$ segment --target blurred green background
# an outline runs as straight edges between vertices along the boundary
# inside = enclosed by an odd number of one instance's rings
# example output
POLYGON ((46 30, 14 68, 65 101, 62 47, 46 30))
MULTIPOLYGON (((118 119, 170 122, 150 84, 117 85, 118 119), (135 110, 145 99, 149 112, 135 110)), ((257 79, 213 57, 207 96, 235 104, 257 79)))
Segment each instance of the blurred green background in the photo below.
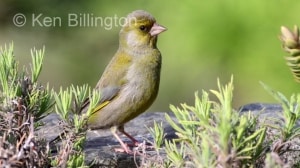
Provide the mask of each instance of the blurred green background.
POLYGON ((194 104, 194 91, 217 89, 217 77, 224 83, 228 83, 232 74, 234 78, 234 108, 248 103, 259 102, 276 102, 263 88, 258 81, 262 81, 274 89, 282 92, 288 96, 299 91, 300 85, 294 81, 290 72, 285 63, 284 56, 279 39, 280 26, 285 25, 289 27, 300 24, 300 0, 270 0, 266 1, 258 0, 245 1, 241 0, 208 0, 164 1, 154 0, 110 1, 106 0, 96 1, 47 0, 39 1, 29 0, 25 1, 9 0, 1 0, 0 5, 0 46, 14 41, 15 55, 22 65, 28 65, 30 60, 30 49, 34 47, 39 48, 46 47, 44 66, 40 79, 43 84, 47 83, 56 90, 61 86, 66 87, 72 84, 77 85, 88 84, 93 87, 100 77, 106 65, 118 48, 118 33, 121 26, 114 26, 108 30, 103 26, 85 27, 81 26, 73 27, 68 26, 67 21, 68 14, 92 14, 96 17, 122 17, 137 9, 143 9, 152 13, 160 24, 168 28, 167 32, 162 33, 159 38, 158 46, 163 56, 163 65, 160 92, 156 101, 149 111, 169 111, 169 104, 176 104, 183 103, 194 104), (32 14, 41 15, 41 19, 45 17, 60 17, 63 22, 61 26, 47 26, 32 25, 32 14), (23 13, 26 17, 26 24, 20 28, 13 24, 13 19, 16 13, 23 13))

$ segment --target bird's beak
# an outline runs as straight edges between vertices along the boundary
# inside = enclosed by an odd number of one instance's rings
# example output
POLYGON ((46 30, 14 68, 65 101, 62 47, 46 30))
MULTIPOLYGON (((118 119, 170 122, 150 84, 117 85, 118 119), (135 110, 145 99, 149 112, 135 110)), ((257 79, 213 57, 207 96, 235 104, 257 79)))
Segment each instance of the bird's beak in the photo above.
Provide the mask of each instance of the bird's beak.
POLYGON ((156 23, 155 22, 150 30, 150 32, 149 32, 151 36, 155 36, 167 30, 168 29, 156 23))

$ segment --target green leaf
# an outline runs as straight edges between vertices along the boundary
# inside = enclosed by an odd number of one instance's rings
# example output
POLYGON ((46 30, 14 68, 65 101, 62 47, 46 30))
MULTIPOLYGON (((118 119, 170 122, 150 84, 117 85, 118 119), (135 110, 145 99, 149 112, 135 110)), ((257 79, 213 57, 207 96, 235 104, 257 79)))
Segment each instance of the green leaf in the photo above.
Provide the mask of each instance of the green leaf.
POLYGON ((35 47, 32 51, 31 49, 32 64, 31 67, 31 71, 32 77, 31 78, 33 83, 35 83, 37 80, 41 72, 42 68, 43 59, 44 57, 45 48, 44 46, 42 50, 36 50, 35 47))

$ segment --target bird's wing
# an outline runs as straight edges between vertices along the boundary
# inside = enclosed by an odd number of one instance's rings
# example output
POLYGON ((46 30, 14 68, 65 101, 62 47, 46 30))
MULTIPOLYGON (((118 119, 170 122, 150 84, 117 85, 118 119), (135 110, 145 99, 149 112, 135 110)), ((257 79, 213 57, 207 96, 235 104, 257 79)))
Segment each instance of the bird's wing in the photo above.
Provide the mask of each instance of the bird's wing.
MULTIPOLYGON (((113 58, 108 66, 102 75, 102 76, 95 89, 99 89, 101 93, 100 92, 100 97, 101 97, 99 102, 95 109, 93 110, 92 114, 95 113, 100 110, 108 104, 118 95, 120 91, 127 82, 126 75, 129 65, 131 62, 131 57, 126 54, 122 53, 117 53, 115 57, 113 58), (111 71, 112 68, 115 71, 111 71)), ((89 104, 89 100, 88 98, 84 104, 82 109, 86 109, 88 104, 89 104)))
POLYGON ((103 103, 103 102, 112 100, 118 93, 120 91, 120 87, 114 86, 115 87, 110 86, 108 87, 106 87, 101 90, 101 98, 99 102, 99 104, 103 103))
POLYGON ((95 109, 94 109, 92 114, 98 111, 104 107, 115 97, 116 97, 120 90, 120 87, 106 87, 102 89, 101 94, 100 93, 101 98, 98 104, 95 109))
MULTIPOLYGON (((109 103, 119 92, 120 88, 118 87, 106 87, 102 89, 101 92, 100 96, 100 100, 98 104, 93 111, 92 114, 98 111, 104 107, 108 104, 109 104, 109 103)), ((83 111, 88 108, 88 106, 90 102, 89 98, 86 98, 86 99, 83 104, 81 108, 81 111, 83 111)))

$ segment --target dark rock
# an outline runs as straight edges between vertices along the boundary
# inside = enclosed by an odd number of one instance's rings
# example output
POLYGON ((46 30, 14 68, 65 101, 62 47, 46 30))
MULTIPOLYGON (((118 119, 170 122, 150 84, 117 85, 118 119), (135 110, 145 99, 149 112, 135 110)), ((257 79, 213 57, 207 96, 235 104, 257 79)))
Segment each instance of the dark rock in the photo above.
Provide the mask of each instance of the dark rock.
MULTIPOLYGON (((126 165, 125 167, 136 167, 136 163, 139 163, 140 157, 138 156, 130 155, 122 153, 118 153, 114 151, 114 148, 120 148, 120 145, 116 138, 111 134, 110 130, 98 130, 94 131, 88 131, 87 136, 87 140, 84 149, 86 156, 86 162, 89 164, 93 163, 98 165, 94 167, 123 167, 122 165, 126 165)), ((175 132, 165 119, 165 112, 149 112, 143 114, 129 122, 125 125, 125 129, 128 133, 134 137, 140 142, 153 142, 153 139, 150 134, 148 128, 152 128, 155 120, 159 125, 161 122, 167 139, 171 139, 176 137, 175 132)), ((58 136, 61 132, 59 125, 59 116, 56 114, 51 114, 42 120, 45 124, 38 132, 39 135, 45 137, 49 141, 58 136)), ((122 140, 130 144, 132 142, 124 136, 121 135, 122 140)), ((172 119, 176 120, 173 113, 168 113, 172 119)), ((147 151, 147 154, 153 152, 155 151, 147 151)))
MULTIPOLYGON (((277 104, 259 103, 251 103, 253 104, 248 104, 243 106, 239 108, 240 113, 243 114, 247 114, 248 112, 252 113, 250 114, 259 115, 259 120, 261 121, 265 121, 267 120, 265 119, 270 119, 266 121, 268 122, 270 122, 272 118, 275 119, 283 121, 284 120, 283 115, 283 109, 281 105, 277 104)), ((300 127, 300 120, 299 120, 296 122, 296 126, 300 127)), ((277 121, 275 124, 279 124, 277 121)))
POLYGON ((282 106, 278 104, 274 104, 260 103, 251 103, 253 104, 248 104, 241 107, 239 111, 244 112, 253 111, 251 112, 257 111, 261 111, 263 110, 265 112, 274 112, 278 111, 278 112, 282 111, 282 106))
MULTIPOLYGON (((94 167, 139 167, 140 165, 137 166, 136 164, 140 164, 142 159, 139 155, 131 155, 122 153, 118 153, 113 150, 116 148, 120 148, 120 144, 112 135, 109 130, 98 130, 96 131, 88 131, 87 136, 87 140, 85 145, 84 150, 86 154, 86 162, 89 164, 94 163, 94 167)), ((165 119, 165 113, 161 112, 148 112, 150 113, 145 113, 136 118, 125 125, 125 130, 131 135, 135 137, 138 141, 143 142, 154 142, 147 128, 153 127, 154 120, 158 123, 162 123, 167 139, 171 139, 176 138, 175 132, 165 119)), ((259 115, 259 120, 264 122, 268 119, 273 118, 277 119, 277 121, 283 121, 282 110, 283 112, 281 105, 277 104, 254 103, 242 106, 239 110, 240 114, 245 114, 250 113, 255 115, 259 115)), ((57 136, 61 131, 59 127, 59 120, 57 114, 52 114, 43 119, 45 125, 38 131, 39 135, 44 137, 48 140, 50 140, 57 136)), ((147 153, 148 156, 155 155, 157 152, 149 150, 147 153)), ((287 160, 295 160, 295 152, 293 156, 286 156, 287 160)), ((122 135, 121 137, 123 141, 130 143, 129 139, 122 135)), ((176 120, 173 113, 168 113, 175 122, 176 120)), ((290 147, 296 149, 300 146, 299 145, 295 145, 290 147)), ((292 143, 300 144, 299 140, 292 143)), ((300 155, 296 153, 296 157, 300 158, 300 155)), ((273 122, 277 124, 282 122, 273 122)), ((300 124, 298 120, 298 127, 300 124)))

